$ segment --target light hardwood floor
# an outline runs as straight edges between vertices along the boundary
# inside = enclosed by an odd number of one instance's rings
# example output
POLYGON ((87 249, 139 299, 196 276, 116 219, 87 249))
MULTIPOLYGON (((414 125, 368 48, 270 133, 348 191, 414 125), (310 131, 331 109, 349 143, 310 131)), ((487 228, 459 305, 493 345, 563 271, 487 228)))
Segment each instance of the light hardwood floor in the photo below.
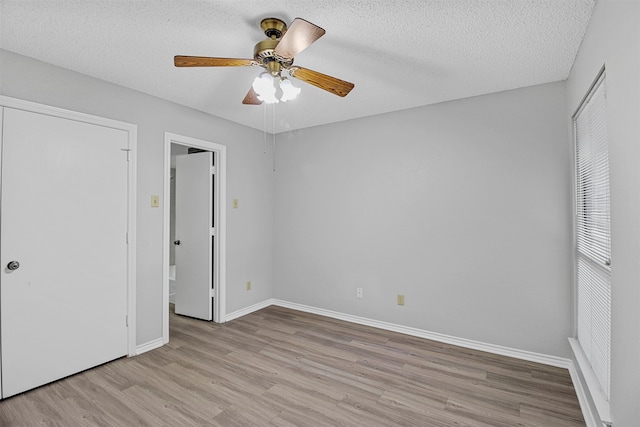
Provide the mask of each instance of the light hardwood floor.
POLYGON ((0 402, 0 426, 208 426, 439 426, 570 427, 585 426, 568 372, 561 369, 448 345, 273 306, 222 325, 195 320, 171 314, 170 344, 134 358, 124 358, 0 402))

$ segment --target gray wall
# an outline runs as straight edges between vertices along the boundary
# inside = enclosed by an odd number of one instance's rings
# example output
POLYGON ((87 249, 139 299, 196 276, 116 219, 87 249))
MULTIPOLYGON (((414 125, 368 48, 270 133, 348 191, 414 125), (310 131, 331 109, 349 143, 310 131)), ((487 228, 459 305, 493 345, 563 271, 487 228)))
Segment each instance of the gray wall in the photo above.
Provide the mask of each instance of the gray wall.
POLYGON ((565 83, 557 83, 500 93, 302 130, 279 135, 276 155, 274 296, 280 299, 478 341, 562 357, 569 357, 568 339, 572 323, 570 232, 571 192, 570 151, 565 83), (396 306, 396 294, 405 294, 406 306, 396 306), (356 299, 356 287, 364 288, 364 299, 356 299))
POLYGON ((568 80, 568 115, 572 115, 602 67, 606 64, 606 73, 610 169, 612 248, 612 329, 611 410, 614 426, 640 426, 640 151, 640 4, 636 1, 618 1, 600 0, 596 5, 590 24, 568 80))
POLYGON ((231 312, 270 298, 272 294, 273 205, 271 196, 273 192, 272 153, 263 154, 263 136, 261 132, 116 85, 5 51, 0 50, 0 94, 85 113, 132 123, 138 126, 137 278, 137 344, 144 344, 162 336, 162 239, 163 209, 150 207, 150 195, 163 195, 163 148, 165 131, 226 145, 228 149, 227 202, 228 209, 227 248, 227 310, 231 312), (232 198, 240 198, 240 209, 231 209, 232 198), (244 285, 247 280, 252 280, 252 291, 246 292, 244 285))

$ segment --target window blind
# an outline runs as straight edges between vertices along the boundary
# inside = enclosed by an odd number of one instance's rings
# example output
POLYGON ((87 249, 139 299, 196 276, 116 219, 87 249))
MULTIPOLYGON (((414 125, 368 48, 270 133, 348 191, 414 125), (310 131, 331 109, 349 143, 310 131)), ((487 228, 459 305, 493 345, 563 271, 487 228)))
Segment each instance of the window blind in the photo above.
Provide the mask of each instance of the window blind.
POLYGON ((604 73, 594 86, 574 118, 574 129, 576 149, 576 247, 577 326, 578 340, 586 356, 607 400, 609 399, 610 383, 611 290, 610 276, 611 272, 611 247, 608 145, 606 111, 606 91, 604 73))

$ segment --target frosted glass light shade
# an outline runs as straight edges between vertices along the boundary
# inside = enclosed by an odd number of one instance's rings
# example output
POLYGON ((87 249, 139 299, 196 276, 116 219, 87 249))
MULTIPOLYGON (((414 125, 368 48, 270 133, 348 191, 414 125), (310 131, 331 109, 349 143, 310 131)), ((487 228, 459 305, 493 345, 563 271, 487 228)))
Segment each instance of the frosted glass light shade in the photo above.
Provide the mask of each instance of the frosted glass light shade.
POLYGON ((274 83, 274 78, 270 74, 265 72, 260 74, 254 81, 252 85, 253 88, 256 93, 259 100, 269 104, 275 103, 279 102, 275 95, 276 89, 274 83))
POLYGON ((295 99, 300 92, 302 88, 294 87, 289 79, 283 78, 280 82, 280 87, 282 91, 282 96, 280 100, 284 102, 295 99))

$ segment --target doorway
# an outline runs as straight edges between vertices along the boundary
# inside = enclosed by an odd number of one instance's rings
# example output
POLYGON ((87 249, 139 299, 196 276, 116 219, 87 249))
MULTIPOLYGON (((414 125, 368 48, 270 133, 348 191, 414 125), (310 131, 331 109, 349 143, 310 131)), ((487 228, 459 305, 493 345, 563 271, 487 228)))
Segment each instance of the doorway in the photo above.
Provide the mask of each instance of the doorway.
POLYGON ((172 164, 172 157, 191 151, 203 151, 213 153, 216 187, 214 206, 217 213, 217 223, 215 227, 215 245, 212 262, 215 267, 212 274, 212 281, 215 285, 211 294, 213 299, 213 321, 217 323, 224 323, 226 311, 225 295, 226 281, 226 146, 211 142, 166 132, 164 148, 164 190, 163 205, 164 209, 163 232, 163 342, 167 343, 169 339, 169 308, 171 289, 171 278, 175 276, 175 270, 171 266, 171 261, 175 259, 175 254, 171 247, 177 239, 172 234, 172 223, 175 218, 175 213, 172 208, 172 187, 176 181, 175 163, 172 164))

